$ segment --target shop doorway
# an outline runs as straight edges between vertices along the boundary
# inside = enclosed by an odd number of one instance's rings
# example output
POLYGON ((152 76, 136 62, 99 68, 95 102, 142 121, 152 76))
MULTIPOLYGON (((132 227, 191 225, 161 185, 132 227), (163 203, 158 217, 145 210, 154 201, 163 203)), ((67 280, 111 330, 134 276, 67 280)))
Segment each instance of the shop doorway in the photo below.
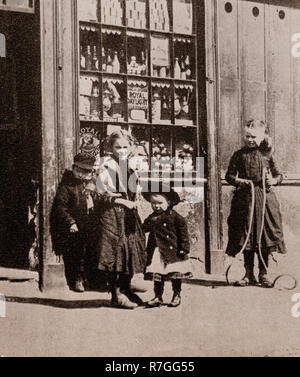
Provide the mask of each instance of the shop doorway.
POLYGON ((40 88, 40 43, 39 20, 37 14, 29 14, 6 11, 0 11, 0 150, 0 267, 20 268, 22 269, 37 268, 39 251, 38 242, 39 225, 38 212, 38 190, 39 174, 41 163, 40 153, 41 143, 40 127, 41 123, 40 88))

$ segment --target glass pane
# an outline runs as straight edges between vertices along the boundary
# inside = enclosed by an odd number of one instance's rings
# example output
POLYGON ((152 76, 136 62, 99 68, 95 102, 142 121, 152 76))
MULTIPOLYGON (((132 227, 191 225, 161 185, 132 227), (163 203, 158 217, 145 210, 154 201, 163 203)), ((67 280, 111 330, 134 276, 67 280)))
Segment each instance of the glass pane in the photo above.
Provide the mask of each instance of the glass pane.
POLYGON ((159 124, 172 124, 172 109, 171 105, 172 97, 171 88, 169 84, 166 84, 157 82, 152 84, 152 123, 154 124, 158 123, 159 124))
POLYGON ((140 29, 145 29, 147 28, 146 7, 146 0, 126 0, 126 22, 128 27, 140 29))
POLYGON ((105 78, 103 80, 103 119, 106 121, 123 122, 125 119, 126 92, 126 87, 123 79, 105 78))
POLYGON ((192 0, 173 0, 173 25, 174 33, 183 34, 192 34, 193 32, 193 5, 192 0))
POLYGON ((152 157, 151 166, 152 170, 172 171, 171 162, 172 157, 171 140, 170 131, 169 127, 154 127, 153 130, 152 149, 153 147, 152 153, 152 157))
POLYGON ((133 80, 128 80, 128 112, 129 112, 128 116, 130 122, 149 122, 149 90, 147 82, 143 81, 133 80))
POLYGON ((170 42, 169 38, 158 36, 151 36, 151 58, 152 60, 151 65, 152 73, 151 71, 152 76, 157 77, 165 78, 170 76, 170 42))
POLYGON ((101 59, 102 71, 104 72, 117 74, 126 72, 125 47, 124 37, 120 31, 108 29, 104 28, 102 36, 103 40, 102 55, 101 59))
POLYGON ((175 58, 174 65, 174 78, 177 79, 186 80, 195 79, 195 46, 192 39, 183 37, 179 37, 174 39, 174 54, 175 58))
POLYGON ((86 26, 82 25, 80 32, 80 69, 82 70, 95 71, 99 71, 100 66, 99 65, 99 47, 100 43, 99 38, 99 29, 94 27, 86 26))
POLYGON ((146 37, 145 33, 135 32, 128 32, 127 35, 128 51, 127 49, 128 58, 127 73, 130 75, 139 75, 143 76, 148 75, 148 53, 146 37))
POLYGON ((151 30, 162 31, 166 31, 166 32, 170 31, 170 14, 169 3, 168 5, 169 0, 151 0, 150 3, 150 26, 151 30))
POLYGON ((195 87, 191 85, 175 85, 175 97, 174 101, 175 121, 176 125, 183 125, 187 126, 196 125, 196 106, 195 87))
POLYGON ((178 128, 175 131, 175 146, 176 170, 193 171, 196 167, 195 163, 197 154, 197 130, 189 128, 190 129, 178 128))
POLYGON ((122 0, 101 0, 101 22, 105 24, 112 25, 122 26, 124 23, 123 24, 124 16, 124 1, 122 0))
POLYGON ((100 120, 100 90, 99 79, 97 76, 89 75, 80 75, 80 97, 79 106, 80 116, 81 120, 93 120, 95 121, 100 120))
POLYGON ((150 155, 150 130, 148 127, 138 126, 129 126, 129 130, 134 138, 136 142, 136 147, 134 151, 134 156, 131 162, 131 168, 135 170, 142 171, 149 171, 150 155))
POLYGON ((77 0, 78 8, 78 19, 81 21, 98 21, 98 0, 77 0))

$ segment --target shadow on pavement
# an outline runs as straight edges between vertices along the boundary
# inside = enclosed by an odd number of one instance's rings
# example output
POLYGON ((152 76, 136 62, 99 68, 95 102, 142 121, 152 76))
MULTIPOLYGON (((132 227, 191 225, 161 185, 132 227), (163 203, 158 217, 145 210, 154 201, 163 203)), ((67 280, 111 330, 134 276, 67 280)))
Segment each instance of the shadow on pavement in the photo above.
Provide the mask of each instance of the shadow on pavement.
POLYGON ((232 287, 232 286, 227 284, 227 282, 223 281, 219 281, 199 279, 187 279, 183 281, 186 284, 198 286, 213 287, 213 288, 218 287, 232 287))
POLYGON ((20 279, 15 278, 11 279, 12 278, 0 278, 0 282, 18 283, 23 283, 35 281, 35 279, 33 278, 22 278, 24 279, 18 278, 20 279))
POLYGON ((27 298, 21 297, 5 296, 6 302, 12 303, 29 304, 48 306, 65 309, 94 309, 102 307, 111 307, 110 300, 77 300, 69 301, 56 299, 36 298, 38 297, 27 298))

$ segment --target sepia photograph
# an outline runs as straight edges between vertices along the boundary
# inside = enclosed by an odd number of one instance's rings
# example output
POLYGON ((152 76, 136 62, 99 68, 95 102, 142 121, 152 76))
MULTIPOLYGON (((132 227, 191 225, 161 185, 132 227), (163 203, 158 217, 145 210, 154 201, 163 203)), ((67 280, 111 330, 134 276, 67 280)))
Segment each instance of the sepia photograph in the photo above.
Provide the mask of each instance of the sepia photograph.
POLYGON ((98 370, 104 373, 128 375, 168 373, 199 375, 201 359, 206 357, 257 358, 300 357, 299 325, 300 321, 300 178, 300 0, 0 0, 0 358, 60 357, 96 357, 102 360, 98 370))

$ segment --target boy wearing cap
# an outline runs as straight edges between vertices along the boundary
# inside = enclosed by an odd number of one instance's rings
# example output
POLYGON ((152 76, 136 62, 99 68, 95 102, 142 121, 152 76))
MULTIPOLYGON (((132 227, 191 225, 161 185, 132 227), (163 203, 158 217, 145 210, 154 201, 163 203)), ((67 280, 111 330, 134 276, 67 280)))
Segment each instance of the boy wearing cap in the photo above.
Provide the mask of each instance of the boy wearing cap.
POLYGON ((55 198, 51 216, 51 231, 54 250, 58 254, 62 254, 64 259, 66 279, 70 289, 79 292, 85 292, 84 284, 85 254, 88 241, 89 229, 91 225, 93 211, 94 207, 93 194, 93 174, 95 162, 95 158, 85 154, 81 153, 75 156, 72 171, 67 170, 64 174, 55 198))

